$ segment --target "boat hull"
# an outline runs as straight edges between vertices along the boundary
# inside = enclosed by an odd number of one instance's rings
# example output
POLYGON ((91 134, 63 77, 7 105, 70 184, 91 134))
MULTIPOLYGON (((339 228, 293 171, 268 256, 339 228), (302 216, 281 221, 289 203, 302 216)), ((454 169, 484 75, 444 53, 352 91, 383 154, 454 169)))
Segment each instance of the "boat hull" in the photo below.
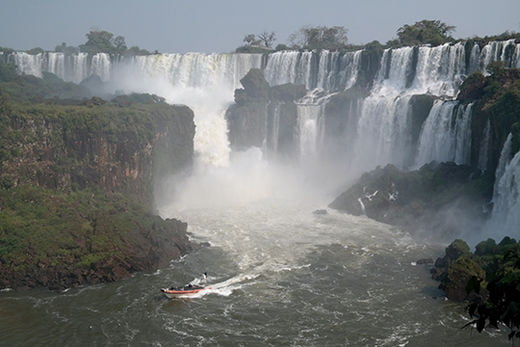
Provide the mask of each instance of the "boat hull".
POLYGON ((185 290, 181 290, 161 289, 161 292, 167 297, 171 299, 176 298, 185 298, 196 297, 199 293, 203 292, 208 289, 210 289, 210 287, 206 287, 202 288, 193 289, 185 290))

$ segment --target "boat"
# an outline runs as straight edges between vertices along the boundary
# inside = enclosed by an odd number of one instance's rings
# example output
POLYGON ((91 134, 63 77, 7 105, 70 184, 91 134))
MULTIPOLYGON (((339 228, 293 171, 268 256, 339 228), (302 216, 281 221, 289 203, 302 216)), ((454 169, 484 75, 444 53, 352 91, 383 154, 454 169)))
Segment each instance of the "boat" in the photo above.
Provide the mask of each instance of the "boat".
POLYGON ((186 298, 193 297, 205 290, 210 289, 210 287, 207 287, 189 284, 185 286, 179 287, 161 288, 161 292, 162 292, 169 298, 186 298))
MULTIPOLYGON (((161 292, 165 294, 169 298, 188 298, 193 297, 205 290, 212 288, 208 286, 197 285, 190 283, 189 284, 179 287, 161 288, 161 292)), ((200 280, 194 280, 198 283, 207 279, 207 273, 205 272, 200 280)))

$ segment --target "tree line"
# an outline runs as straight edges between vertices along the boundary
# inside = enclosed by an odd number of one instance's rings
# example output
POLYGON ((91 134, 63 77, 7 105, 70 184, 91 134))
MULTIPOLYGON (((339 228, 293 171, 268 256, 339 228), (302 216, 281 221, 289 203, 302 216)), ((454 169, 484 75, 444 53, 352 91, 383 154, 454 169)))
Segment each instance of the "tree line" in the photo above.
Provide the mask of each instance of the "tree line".
MULTIPOLYGON (((55 47, 54 52, 61 52, 67 54, 76 54, 82 52, 94 55, 98 53, 103 53, 125 55, 148 55, 152 53, 137 46, 128 47, 125 38, 120 35, 116 36, 112 33, 105 30, 91 30, 85 35, 87 39, 85 43, 78 46, 70 46, 63 42, 55 47)), ((26 51, 27 53, 35 55, 36 54, 46 52, 42 47, 37 47, 26 51)), ((159 53, 158 51, 154 51, 153 54, 159 53)))
MULTIPOLYGON (((348 45, 347 29, 343 26, 334 26, 330 27, 324 26, 305 26, 289 36, 289 44, 278 44, 273 48, 276 37, 275 33, 266 31, 259 34, 247 34, 243 40, 244 44, 235 50, 239 53, 261 53, 270 51, 289 50, 346 50, 351 48, 358 49, 363 47, 348 45)), ((396 32, 396 38, 389 41, 384 45, 376 41, 366 44, 371 46, 376 45, 392 48, 428 44, 435 46, 456 40, 450 35, 455 31, 455 26, 449 25, 439 20, 429 20, 425 19, 411 24, 407 24, 398 28, 396 32)), ((502 34, 492 37, 488 37, 478 40, 500 40, 512 38, 520 39, 520 33, 510 32, 506 32, 502 34)))

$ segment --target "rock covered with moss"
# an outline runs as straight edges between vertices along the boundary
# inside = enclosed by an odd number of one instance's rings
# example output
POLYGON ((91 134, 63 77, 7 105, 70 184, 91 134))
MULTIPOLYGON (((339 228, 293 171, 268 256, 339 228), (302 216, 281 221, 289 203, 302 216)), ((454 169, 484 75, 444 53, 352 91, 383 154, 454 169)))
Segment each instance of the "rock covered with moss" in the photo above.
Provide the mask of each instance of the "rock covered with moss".
POLYGON ((471 152, 472 162, 477 162, 479 157, 485 157, 489 158, 486 169, 490 172, 494 172, 498 163, 503 145, 510 132, 513 136, 512 141, 513 154, 520 150, 520 68, 505 68, 502 62, 495 62, 488 65, 489 75, 485 76, 478 72, 467 77, 461 87, 458 99, 464 103, 474 103, 472 110, 472 154, 471 152), (485 147, 481 145, 485 140, 489 141, 485 147), (479 153, 485 148, 487 153, 479 153))
POLYGON ((505 237, 498 245, 492 238, 477 244, 473 253, 467 243, 459 239, 454 241, 446 248, 445 255, 437 259, 431 272, 434 279, 440 281, 439 288, 443 290, 448 298, 457 301, 462 301, 468 299, 476 303, 487 303, 493 305, 503 303, 505 294, 508 300, 517 300, 520 304, 520 291, 517 287, 520 283, 520 265, 519 256, 520 244, 514 239, 505 237))

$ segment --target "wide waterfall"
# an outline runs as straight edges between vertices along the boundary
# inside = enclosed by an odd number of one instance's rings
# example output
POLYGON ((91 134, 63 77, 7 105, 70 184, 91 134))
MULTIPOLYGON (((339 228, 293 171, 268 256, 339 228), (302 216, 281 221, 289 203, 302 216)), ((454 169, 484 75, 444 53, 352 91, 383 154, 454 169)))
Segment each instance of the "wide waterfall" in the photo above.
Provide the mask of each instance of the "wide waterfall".
MULTIPOLYGON (((332 346, 422 346, 457 345, 486 346, 509 345, 505 329, 479 334, 460 328, 468 322, 462 305, 446 300, 435 300, 444 294, 418 259, 433 259, 443 253, 446 245, 424 240, 390 225, 324 208, 335 194, 363 172, 388 163, 411 170, 433 160, 448 160, 485 169, 493 168, 496 143, 492 122, 472 129, 472 117, 477 105, 455 100, 462 80, 473 71, 486 72, 487 63, 498 60, 520 68, 520 43, 492 42, 482 47, 463 43, 390 49, 375 52, 277 52, 270 54, 159 54, 131 57, 52 53, 31 55, 19 52, 11 55, 21 73, 43 76, 49 71, 68 81, 78 82, 97 74, 111 93, 141 92, 158 94, 171 103, 184 103, 194 109, 196 165, 189 175, 180 174, 161 185, 163 196, 157 202, 158 213, 165 218, 178 218, 188 223, 190 239, 211 247, 202 247, 154 272, 138 272, 126 281, 73 288, 57 292, 47 290, 15 291, 3 290, 0 320, 4 345, 161 345, 332 346), (299 83, 308 89, 307 95, 293 103, 260 102, 261 121, 255 122, 266 136, 250 149, 231 151, 228 139, 228 128, 224 114, 244 76, 252 68, 261 68, 269 84, 299 83), (208 271, 210 287, 192 300, 168 300, 161 297, 160 288, 198 282, 197 276, 208 271), (285 156, 278 155, 287 145, 288 137, 297 150, 285 156), (293 107, 289 123, 283 110, 286 105, 293 107), (470 143, 475 134, 480 143, 470 143)), ((511 134, 504 145, 497 171, 490 229, 517 235, 520 222, 520 152, 513 156, 514 142, 511 134)), ((456 209, 445 217, 461 220, 456 209)), ((391 195, 406 196, 402 190, 391 195)))
MULTIPOLYGON (((148 92, 164 96, 170 103, 184 103, 194 108, 196 127, 195 148, 199 165, 225 168, 230 162, 230 151, 224 111, 232 101, 234 88, 240 88, 240 79, 252 68, 262 68, 267 81, 272 85, 288 83, 303 84, 310 93, 298 102, 298 121, 294 132, 301 159, 295 161, 310 167, 326 158, 330 162, 343 163, 347 176, 354 177, 379 165, 390 163, 405 169, 416 168, 432 160, 447 160, 462 164, 471 164, 483 169, 488 167, 490 144, 490 128, 483 133, 481 143, 477 146, 471 144, 471 117, 472 105, 463 105, 454 99, 465 76, 475 71, 487 74, 486 66, 492 61, 501 61, 510 67, 520 67, 520 45, 513 40, 489 42, 483 47, 462 42, 434 47, 427 46, 386 49, 381 53, 377 70, 371 75, 366 74, 367 52, 360 50, 352 52, 310 52, 282 51, 264 55, 256 54, 159 54, 131 57, 112 57, 106 54, 90 56, 83 54, 43 53, 32 55, 21 52, 14 53, 12 57, 21 73, 42 76, 42 72, 52 72, 67 81, 78 82, 94 74, 106 82, 112 92, 148 92), (418 97, 430 105, 421 118, 414 114, 418 97), (338 98, 346 100, 332 115, 327 105, 338 98), (476 163, 471 162, 471 147, 478 147, 476 163), (354 92, 370 86, 366 94, 354 92)), ((264 152, 279 151, 280 123, 283 119, 276 105, 272 105, 273 114, 266 121, 264 152)))

